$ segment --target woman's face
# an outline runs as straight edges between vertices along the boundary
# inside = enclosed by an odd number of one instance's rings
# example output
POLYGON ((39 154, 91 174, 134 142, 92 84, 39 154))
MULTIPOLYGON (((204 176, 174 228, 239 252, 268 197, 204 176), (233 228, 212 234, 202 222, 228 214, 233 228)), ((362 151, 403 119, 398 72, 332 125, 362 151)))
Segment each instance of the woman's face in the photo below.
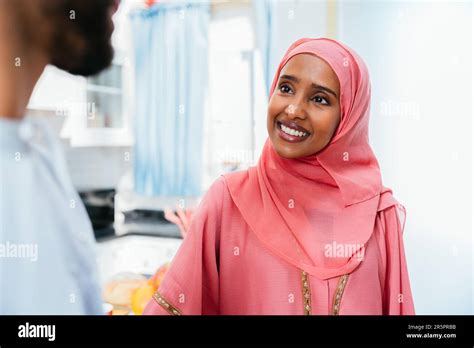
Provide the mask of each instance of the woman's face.
POLYGON ((330 141, 339 124, 341 118, 339 101, 340 91, 339 81, 334 71, 323 59, 310 54, 298 54, 290 59, 280 73, 279 79, 274 92, 270 99, 268 108, 267 127, 270 139, 277 153, 281 156, 287 158, 297 158, 312 155, 322 150, 330 141))

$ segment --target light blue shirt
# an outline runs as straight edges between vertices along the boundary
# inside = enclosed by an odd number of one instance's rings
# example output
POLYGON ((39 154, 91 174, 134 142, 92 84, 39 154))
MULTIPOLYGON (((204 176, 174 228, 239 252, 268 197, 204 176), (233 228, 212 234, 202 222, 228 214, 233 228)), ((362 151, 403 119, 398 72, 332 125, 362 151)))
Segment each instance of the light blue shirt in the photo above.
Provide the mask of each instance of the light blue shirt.
POLYGON ((32 118, 21 121, 14 121, 0 118, 0 314, 100 314, 102 306, 96 266, 95 243, 91 225, 79 196, 73 187, 66 167, 59 139, 42 121, 32 118))

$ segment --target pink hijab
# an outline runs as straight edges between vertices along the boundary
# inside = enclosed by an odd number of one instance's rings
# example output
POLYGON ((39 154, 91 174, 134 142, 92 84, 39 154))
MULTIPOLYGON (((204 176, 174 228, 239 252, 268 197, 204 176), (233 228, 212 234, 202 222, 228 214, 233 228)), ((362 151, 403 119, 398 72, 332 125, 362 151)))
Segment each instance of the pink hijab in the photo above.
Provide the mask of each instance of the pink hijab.
POLYGON ((366 244, 373 232, 377 212, 381 207, 396 204, 389 189, 383 188, 378 162, 369 144, 368 129, 370 102, 370 84, 368 70, 361 58, 348 47, 336 41, 324 38, 316 39, 305 38, 297 41, 291 45, 280 63, 271 87, 270 96, 274 93, 281 70, 290 59, 297 54, 308 53, 324 59, 334 70, 340 82, 341 121, 329 145, 318 153, 304 158, 288 159, 281 157, 276 153, 270 140, 267 140, 257 166, 243 172, 226 174, 225 177, 232 199, 252 231, 264 245, 276 255, 297 267, 321 279, 327 279, 351 272, 362 262, 366 244))

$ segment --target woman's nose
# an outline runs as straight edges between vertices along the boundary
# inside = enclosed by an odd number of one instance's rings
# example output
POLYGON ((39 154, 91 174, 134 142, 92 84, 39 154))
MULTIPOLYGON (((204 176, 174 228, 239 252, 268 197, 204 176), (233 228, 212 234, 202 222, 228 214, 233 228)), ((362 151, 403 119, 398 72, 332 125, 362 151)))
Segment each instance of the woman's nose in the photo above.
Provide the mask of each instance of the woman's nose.
POLYGON ((305 118, 306 116, 306 112, 304 108, 301 104, 302 103, 294 103, 288 105, 285 111, 290 119, 299 118, 305 118))

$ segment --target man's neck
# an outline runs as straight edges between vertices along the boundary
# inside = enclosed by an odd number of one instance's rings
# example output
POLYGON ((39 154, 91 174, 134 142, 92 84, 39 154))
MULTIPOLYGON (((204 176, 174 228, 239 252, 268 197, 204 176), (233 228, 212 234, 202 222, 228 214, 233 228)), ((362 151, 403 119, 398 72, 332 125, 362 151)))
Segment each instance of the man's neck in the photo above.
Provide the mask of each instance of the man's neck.
POLYGON ((32 43, 24 42, 15 24, 11 18, 5 18, 5 11, 3 15, 0 10, 0 40, 1 44, 0 55, 0 117, 4 117, 16 119, 20 119, 24 117, 26 108, 34 87, 42 73, 47 63, 47 58, 45 54, 39 53, 32 43))

